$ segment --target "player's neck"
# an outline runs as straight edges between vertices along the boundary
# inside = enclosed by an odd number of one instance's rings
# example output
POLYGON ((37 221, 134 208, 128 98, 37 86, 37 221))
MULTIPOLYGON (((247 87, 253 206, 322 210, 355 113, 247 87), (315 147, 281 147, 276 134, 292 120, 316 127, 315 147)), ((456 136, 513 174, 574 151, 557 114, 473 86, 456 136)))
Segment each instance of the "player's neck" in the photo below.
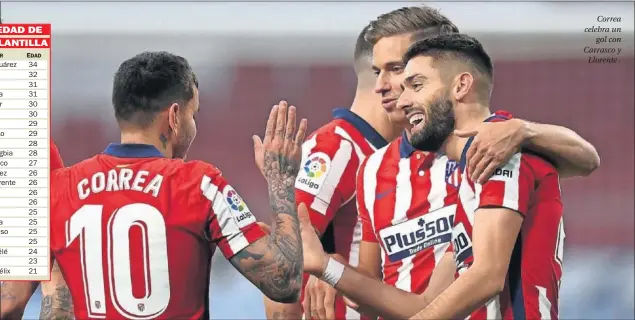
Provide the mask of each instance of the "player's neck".
MULTIPOLYGON (((461 104, 456 106, 454 111, 455 113, 455 129, 464 131, 473 129, 475 128, 488 118, 491 113, 489 110, 489 106, 484 104, 475 103, 473 104, 461 104)), ((451 160, 460 160, 461 155, 468 140, 468 138, 460 138, 453 134, 451 134, 444 145, 444 151, 451 160)))
POLYGON ((375 93, 361 93, 358 91, 351 106, 350 110, 359 116, 375 129, 385 140, 389 142, 397 138, 402 133, 403 129, 392 124, 390 120, 381 106, 381 102, 375 93))
POLYGON ((167 158, 172 158, 171 149, 168 142, 161 138, 161 134, 154 134, 148 131, 133 131, 127 130, 121 132, 121 144, 144 144, 153 146, 163 154, 167 158))

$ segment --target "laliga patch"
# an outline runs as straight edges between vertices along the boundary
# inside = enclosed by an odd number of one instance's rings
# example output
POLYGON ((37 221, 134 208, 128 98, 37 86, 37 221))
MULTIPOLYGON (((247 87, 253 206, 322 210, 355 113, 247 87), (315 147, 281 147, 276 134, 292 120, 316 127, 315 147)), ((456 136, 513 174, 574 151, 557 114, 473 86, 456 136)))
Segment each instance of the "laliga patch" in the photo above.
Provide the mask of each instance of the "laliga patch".
POLYGON ((236 190, 231 187, 232 186, 227 185, 224 189, 223 195, 231 211, 233 217, 237 224, 239 228, 245 227, 252 223, 256 223, 256 219, 243 200, 239 195, 236 190))
POLYGON ((431 248, 435 250, 440 250, 444 252, 452 239, 452 228, 454 221, 454 215, 456 211, 456 205, 451 205, 434 211, 381 230, 379 233, 384 249, 388 256, 391 262, 396 262, 408 257, 412 256, 426 249, 431 248), (445 245, 438 248, 434 247, 438 245, 445 245))
POLYGON ((318 152, 309 155, 300 170, 295 183, 295 188, 304 191, 313 195, 318 195, 325 181, 330 169, 331 164, 331 160, 329 156, 322 152, 318 152))

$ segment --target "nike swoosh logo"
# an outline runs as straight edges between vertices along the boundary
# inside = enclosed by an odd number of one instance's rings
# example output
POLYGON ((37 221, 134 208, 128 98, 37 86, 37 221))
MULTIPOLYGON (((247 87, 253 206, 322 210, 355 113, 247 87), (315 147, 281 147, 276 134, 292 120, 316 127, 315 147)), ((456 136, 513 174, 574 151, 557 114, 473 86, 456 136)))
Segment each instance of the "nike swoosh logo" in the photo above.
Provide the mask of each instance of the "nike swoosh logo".
POLYGON ((389 195, 394 192, 396 188, 393 188, 386 190, 376 194, 376 200, 379 200, 389 195))

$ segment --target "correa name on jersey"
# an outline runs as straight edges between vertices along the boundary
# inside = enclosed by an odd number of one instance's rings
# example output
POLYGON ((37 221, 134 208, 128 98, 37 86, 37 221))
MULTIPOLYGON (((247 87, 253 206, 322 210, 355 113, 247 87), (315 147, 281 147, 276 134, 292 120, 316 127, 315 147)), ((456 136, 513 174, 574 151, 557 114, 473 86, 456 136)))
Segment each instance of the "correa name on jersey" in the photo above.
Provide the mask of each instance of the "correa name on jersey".
POLYGON ((78 196, 81 200, 85 199, 90 195, 102 192, 125 191, 130 190, 150 194, 155 197, 158 197, 163 180, 163 176, 159 174, 155 174, 150 179, 150 172, 142 170, 138 172, 128 168, 122 168, 118 169, 112 169, 107 172, 97 172, 92 175, 91 179, 85 178, 80 181, 77 185, 78 196))
POLYGON ((454 221, 455 205, 451 205, 415 218, 406 221, 390 227, 380 230, 380 236, 390 261, 395 262, 404 259, 432 246, 450 242, 452 238, 452 228, 454 221))

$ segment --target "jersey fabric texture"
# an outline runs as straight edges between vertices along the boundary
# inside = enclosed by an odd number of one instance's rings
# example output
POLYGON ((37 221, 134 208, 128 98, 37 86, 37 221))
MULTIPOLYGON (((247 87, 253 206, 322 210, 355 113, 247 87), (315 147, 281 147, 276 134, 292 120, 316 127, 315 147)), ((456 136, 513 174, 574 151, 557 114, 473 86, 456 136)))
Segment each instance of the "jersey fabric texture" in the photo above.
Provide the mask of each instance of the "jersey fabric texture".
MULTIPOLYGON (((518 212, 524 219, 513 251, 503 292, 491 300, 487 304, 471 314, 470 320, 493 319, 558 319, 558 300, 560 281, 562 274, 562 263, 564 234, 561 196, 558 173, 551 163, 540 156, 524 150, 514 155, 508 163, 496 169, 492 177, 484 184, 476 183, 470 179, 466 168, 466 154, 472 140, 470 139, 464 149, 459 167, 462 172, 462 179, 459 191, 459 208, 455 222, 452 248, 457 266, 457 277, 465 272, 473 262, 471 235, 475 212, 480 208, 505 208, 518 212)), ((512 117, 510 113, 498 111, 485 121, 504 121, 512 117)))
POLYGON ((70 167, 54 171, 51 181, 53 187, 51 225, 51 248, 69 287, 78 319, 147 319, 151 318, 192 319, 209 318, 208 306, 209 280, 212 256, 217 246, 228 259, 265 235, 248 207, 215 166, 203 162, 166 159, 154 146, 131 144, 111 144, 103 153, 70 167))
POLYGON ((447 250, 451 239, 458 194, 456 188, 448 183, 456 180, 456 163, 447 159, 446 155, 418 151, 410 144, 405 134, 400 138, 368 157, 361 167, 357 179, 358 196, 357 200, 362 224, 363 241, 379 243, 382 251, 383 282, 408 292, 422 294, 427 287, 433 271, 447 250))
MULTIPOLYGON (((307 204, 313 226, 322 235, 322 241, 327 252, 340 254, 353 266, 357 266, 359 259, 359 246, 361 239, 361 224, 359 223, 355 199, 356 195, 355 178, 361 162, 378 148, 384 147, 387 143, 383 137, 363 119, 348 109, 335 109, 333 113, 334 119, 311 134, 303 144, 302 151, 302 166, 296 181, 296 202, 307 204)), ((336 303, 336 319, 353 319, 361 317, 353 309, 347 308, 342 298, 338 296, 336 303)))

